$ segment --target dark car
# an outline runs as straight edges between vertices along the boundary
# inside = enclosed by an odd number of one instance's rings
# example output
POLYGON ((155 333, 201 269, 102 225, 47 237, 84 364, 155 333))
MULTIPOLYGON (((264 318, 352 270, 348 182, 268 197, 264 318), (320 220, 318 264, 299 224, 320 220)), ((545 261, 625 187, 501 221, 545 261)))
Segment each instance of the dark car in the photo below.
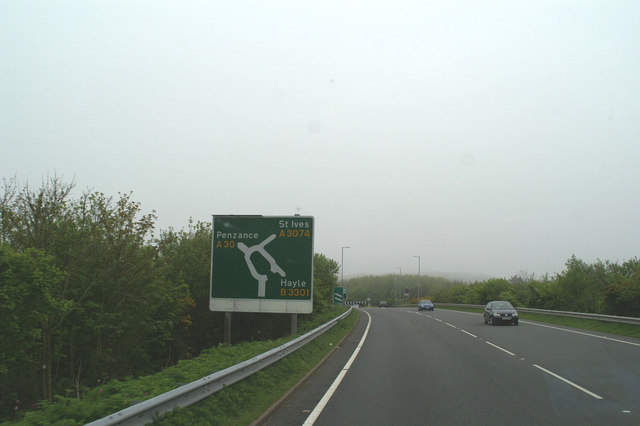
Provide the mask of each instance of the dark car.
POLYGON ((518 325, 519 319, 518 311, 507 301, 491 301, 485 306, 484 313, 484 323, 487 324, 494 325, 502 323, 509 323, 514 325, 518 325))
POLYGON ((434 305, 431 300, 427 299, 419 301, 418 306, 418 311, 426 310, 430 310, 433 311, 434 309, 434 305))

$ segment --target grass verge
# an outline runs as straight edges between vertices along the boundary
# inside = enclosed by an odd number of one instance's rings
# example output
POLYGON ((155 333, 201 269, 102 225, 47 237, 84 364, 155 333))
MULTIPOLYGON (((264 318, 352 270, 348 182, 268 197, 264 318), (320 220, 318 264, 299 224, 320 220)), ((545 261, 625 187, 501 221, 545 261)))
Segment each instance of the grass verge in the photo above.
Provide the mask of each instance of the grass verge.
POLYGON ((358 313, 355 309, 351 314, 325 333, 287 357, 233 385, 195 404, 181 409, 177 409, 158 420, 155 424, 167 426, 182 425, 247 425, 256 419, 283 396, 324 358, 334 347, 337 343, 353 329, 358 317, 358 313))
MULTIPOLYGON (((290 341, 292 336, 275 340, 246 342, 231 346, 223 344, 206 350, 194 359, 180 361, 177 365, 170 367, 155 374, 125 381, 112 380, 101 387, 94 388, 86 392, 81 399, 56 396, 53 402, 42 402, 39 409, 19 414, 20 418, 1 424, 20 425, 61 425, 69 426, 82 425, 116 412, 125 408, 256 356, 290 341)), ((355 310, 348 317, 341 320, 332 328, 295 352, 261 371, 231 386, 192 406, 179 410, 168 420, 161 420, 164 425, 197 424, 209 425, 224 424, 247 424, 260 415, 314 367, 355 325, 358 314, 355 310)), ((337 307, 318 315, 306 317, 299 323, 298 330, 301 335, 329 321, 344 312, 345 308, 337 307)))
MULTIPOLYGON (((547 323, 586 330, 623 336, 636 338, 640 338, 640 326, 632 324, 616 323, 606 321, 576 318, 546 314, 519 312, 520 319, 547 323)), ((482 314, 484 310, 477 308, 451 307, 438 307, 438 309, 442 309, 457 310, 482 314)))

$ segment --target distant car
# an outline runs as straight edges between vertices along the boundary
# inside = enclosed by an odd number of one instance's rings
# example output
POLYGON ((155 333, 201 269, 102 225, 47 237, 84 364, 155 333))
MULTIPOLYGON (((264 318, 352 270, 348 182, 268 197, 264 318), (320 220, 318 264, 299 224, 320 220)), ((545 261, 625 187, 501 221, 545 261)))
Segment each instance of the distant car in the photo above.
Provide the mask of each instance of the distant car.
POLYGON ((484 313, 484 323, 487 324, 494 325, 502 323, 509 323, 517 326, 519 321, 519 314, 509 301, 491 301, 485 306, 484 313))
POLYGON ((389 306, 387 302, 388 301, 382 300, 379 303, 379 307, 387 307, 389 306))
POLYGON ((427 299, 423 300, 420 300, 418 304, 418 311, 426 310, 430 310, 433 311, 434 309, 434 305, 431 300, 427 299))

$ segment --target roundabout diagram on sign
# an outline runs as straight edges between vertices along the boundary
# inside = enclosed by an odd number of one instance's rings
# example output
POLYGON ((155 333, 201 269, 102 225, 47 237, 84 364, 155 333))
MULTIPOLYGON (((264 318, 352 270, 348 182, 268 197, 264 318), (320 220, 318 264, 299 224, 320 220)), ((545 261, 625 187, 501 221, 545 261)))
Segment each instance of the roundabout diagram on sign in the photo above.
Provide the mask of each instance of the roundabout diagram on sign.
POLYGON ((306 314, 313 312, 313 266, 314 254, 313 250, 314 220, 313 216, 267 216, 245 215, 213 215, 209 310, 214 311, 235 312, 290 313, 306 314))
POLYGON ((251 260, 251 255, 256 252, 260 253, 269 263, 271 272, 279 274, 282 278, 286 276, 286 274, 282 268, 278 266, 277 262, 275 260, 264 248, 267 244, 276 238, 276 234, 272 234, 261 243, 250 247, 241 242, 238 243, 238 249, 244 253, 244 258, 247 264, 253 278, 258 281, 258 297, 264 298, 266 293, 266 283, 268 279, 266 274, 259 274, 251 260))

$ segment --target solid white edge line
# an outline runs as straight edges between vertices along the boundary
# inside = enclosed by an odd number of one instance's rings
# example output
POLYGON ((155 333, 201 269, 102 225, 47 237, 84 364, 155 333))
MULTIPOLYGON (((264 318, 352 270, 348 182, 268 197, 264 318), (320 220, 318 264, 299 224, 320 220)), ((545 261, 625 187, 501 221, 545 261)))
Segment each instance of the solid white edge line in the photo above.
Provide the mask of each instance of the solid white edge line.
MULTIPOLYGON (((617 342, 640 346, 640 344, 636 343, 593 334, 556 327, 527 321, 521 321, 529 324, 579 334, 591 337, 599 338, 617 342)), ((532 364, 533 366, 550 375, 557 378, 591 396, 596 399, 602 400, 602 397, 570 381, 536 364, 532 364)), ((488 344, 510 355, 515 356, 515 354, 488 341, 484 341, 488 344)), ((477 338, 479 337, 462 329, 459 330, 473 337, 477 338)), ((456 327, 446 322, 444 323, 450 326, 456 328, 456 327)), ((437 318, 433 318, 439 321, 444 322, 437 318)))
POLYGON ((370 327, 372 319, 369 313, 361 310, 363 312, 367 314, 369 318, 368 324, 364 333, 356 349, 341 371, 327 391, 307 418, 303 424, 303 426, 309 426, 313 425, 331 398, 337 389, 347 372, 357 356, 367 337, 370 327))
MULTIPOLYGON (((640 343, 633 342, 600 335, 563 328, 544 324, 520 319, 521 323, 543 327, 549 328, 561 331, 597 338, 611 341, 619 343, 627 344, 636 346, 640 346, 640 343)), ((450 312, 454 312, 463 314, 474 315, 483 315, 478 313, 450 310, 450 312)))
POLYGON ((528 321, 520 321, 527 324, 532 325, 563 331, 587 336, 616 342, 623 343, 636 346, 640 346, 640 343, 631 342, 623 340, 600 335, 593 334, 579 331, 571 330, 559 327, 528 321))
POLYGON ((557 378, 589 395, 596 399, 598 399, 602 400, 603 398, 600 396, 564 378, 536 364, 531 364, 535 367, 543 371, 552 376, 557 378))
POLYGON ((488 341, 484 341, 488 344, 508 354, 512 356, 515 356, 515 354, 503 348, 492 343, 488 341))

